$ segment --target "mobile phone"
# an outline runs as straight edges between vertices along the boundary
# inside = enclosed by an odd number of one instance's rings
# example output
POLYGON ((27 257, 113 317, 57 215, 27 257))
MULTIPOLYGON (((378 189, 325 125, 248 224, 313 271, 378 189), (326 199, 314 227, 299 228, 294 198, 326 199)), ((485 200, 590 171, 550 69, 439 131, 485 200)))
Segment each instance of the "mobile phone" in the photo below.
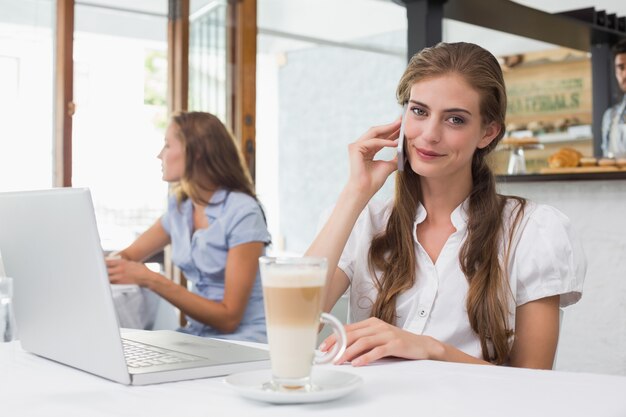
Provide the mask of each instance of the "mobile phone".
POLYGON ((405 137, 404 132, 405 122, 408 105, 406 102, 403 107, 403 113, 402 111, 400 130, 399 135, 399 139, 397 149, 397 157, 398 171, 403 171, 405 162, 404 147, 405 137))

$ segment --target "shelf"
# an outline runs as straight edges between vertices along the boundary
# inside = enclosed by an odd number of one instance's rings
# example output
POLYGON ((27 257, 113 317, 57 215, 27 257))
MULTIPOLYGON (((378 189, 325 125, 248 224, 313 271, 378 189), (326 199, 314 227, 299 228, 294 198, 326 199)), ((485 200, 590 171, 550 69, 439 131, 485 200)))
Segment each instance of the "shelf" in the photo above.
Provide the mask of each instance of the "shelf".
POLYGON ((532 131, 527 130, 511 132, 510 137, 526 137, 533 136, 537 138, 539 142, 543 144, 565 142, 582 141, 593 140, 592 125, 577 125, 569 127, 567 131, 561 132, 543 133, 534 135, 532 131))
POLYGON ((626 171, 622 170, 622 171, 603 172, 595 173, 570 173, 548 174, 540 174, 536 173, 532 174, 508 175, 496 175, 498 183, 538 182, 555 181, 587 181, 610 180, 626 180, 626 171))

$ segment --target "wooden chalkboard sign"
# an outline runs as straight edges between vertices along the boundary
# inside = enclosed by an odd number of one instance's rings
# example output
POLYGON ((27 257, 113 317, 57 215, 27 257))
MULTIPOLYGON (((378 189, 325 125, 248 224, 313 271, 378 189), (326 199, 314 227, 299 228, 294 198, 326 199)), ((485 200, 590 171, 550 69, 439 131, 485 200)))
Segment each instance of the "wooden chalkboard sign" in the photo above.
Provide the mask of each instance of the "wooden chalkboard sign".
MULTIPOLYGON (((576 118, 582 124, 590 124, 592 120, 592 92, 591 61, 587 57, 577 57, 561 60, 553 60, 547 58, 526 62, 509 69, 505 68, 504 75, 508 96, 507 123, 511 123, 524 125, 533 122, 553 123, 560 120, 576 118)), ((558 49, 554 52, 558 57, 558 49)))

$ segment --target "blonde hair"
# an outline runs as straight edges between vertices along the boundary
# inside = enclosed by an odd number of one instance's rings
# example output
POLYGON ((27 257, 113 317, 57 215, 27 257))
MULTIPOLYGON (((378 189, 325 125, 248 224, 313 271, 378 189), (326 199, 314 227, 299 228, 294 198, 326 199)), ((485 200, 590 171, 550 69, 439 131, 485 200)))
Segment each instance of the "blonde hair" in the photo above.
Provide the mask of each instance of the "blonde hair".
MULTIPOLYGON (((480 112, 483 125, 494 122, 500 126, 500 132, 487 147, 475 151, 472 161, 472 188, 469 196, 467 236, 459 255, 462 270, 469 282, 466 306, 471 327, 479 337, 484 358, 496 364, 506 363, 509 353, 508 340, 513 334, 508 324, 508 303, 510 295, 506 273, 503 269, 498 255, 502 236, 502 213, 508 197, 501 196, 496 193, 495 178, 485 159, 486 155, 493 150, 503 135, 507 102, 505 86, 500 66, 493 55, 479 46, 468 43, 440 43, 433 47, 424 49, 411 59, 398 85, 397 96, 400 105, 408 102, 412 85, 422 80, 449 74, 459 74, 480 96, 480 112)), ((371 315, 395 325, 397 296, 414 286, 417 260, 414 253, 413 227, 418 205, 422 200, 419 175, 412 170, 409 164, 405 164, 405 170, 396 174, 394 205, 385 232, 373 239, 369 253, 370 270, 382 270, 381 276, 374 281, 379 293, 373 305, 371 315)), ((510 196, 518 202, 513 230, 520 220, 526 200, 510 196)))

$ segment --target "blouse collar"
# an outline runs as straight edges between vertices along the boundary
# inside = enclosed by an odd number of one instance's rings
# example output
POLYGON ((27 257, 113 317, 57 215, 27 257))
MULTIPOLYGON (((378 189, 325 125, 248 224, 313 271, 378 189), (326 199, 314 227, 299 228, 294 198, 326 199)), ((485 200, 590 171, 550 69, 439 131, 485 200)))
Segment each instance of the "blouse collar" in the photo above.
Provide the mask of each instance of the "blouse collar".
MULTIPOLYGON (((468 213, 469 207, 469 197, 468 197, 455 208, 451 214, 451 221, 453 225, 457 231, 465 230, 467 226, 467 222, 469 217, 468 213)), ((425 208, 421 202, 419 202, 418 205, 414 224, 414 228, 425 220, 427 216, 427 212, 425 208)))

